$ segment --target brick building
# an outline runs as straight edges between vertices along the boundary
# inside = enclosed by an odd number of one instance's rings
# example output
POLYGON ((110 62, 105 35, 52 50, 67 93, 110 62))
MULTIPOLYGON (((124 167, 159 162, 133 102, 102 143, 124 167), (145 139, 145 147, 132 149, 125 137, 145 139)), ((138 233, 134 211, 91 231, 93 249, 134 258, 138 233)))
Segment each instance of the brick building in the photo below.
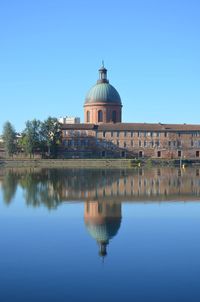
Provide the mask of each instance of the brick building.
POLYGON ((62 124, 63 140, 63 144, 61 153, 63 157, 75 157, 79 158, 90 157, 113 157, 140 158, 144 157, 149 158, 155 158, 174 159, 178 158, 189 159, 198 159, 200 156, 200 125, 178 124, 171 124, 127 123, 122 123, 122 105, 120 96, 116 89, 110 84, 107 78, 107 71, 104 66, 99 69, 99 79, 96 84, 91 88, 86 97, 84 105, 84 123, 71 125, 67 124, 62 124))

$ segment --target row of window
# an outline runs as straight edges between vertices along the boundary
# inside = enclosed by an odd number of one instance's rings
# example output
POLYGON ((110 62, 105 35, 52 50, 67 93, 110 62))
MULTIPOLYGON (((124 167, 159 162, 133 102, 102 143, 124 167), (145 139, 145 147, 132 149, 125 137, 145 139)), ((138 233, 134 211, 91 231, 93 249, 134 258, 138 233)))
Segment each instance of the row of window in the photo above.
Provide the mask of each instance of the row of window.
MULTIPOLYGON (((113 112, 109 111, 107 113, 107 120, 110 121, 111 121, 115 123, 117 119, 116 117, 117 115, 115 110, 111 111, 113 112)), ((103 112, 102 110, 98 110, 97 117, 98 122, 103 122, 103 112)), ((86 113, 86 120, 89 124, 91 121, 91 113, 92 112, 88 111, 86 113)))
MULTIPOLYGON (((124 137, 128 137, 126 136, 133 137, 161 137, 163 134, 163 137, 168 137, 169 135, 169 133, 165 132, 147 132, 129 131, 105 131, 101 132, 101 131, 96 133, 100 136, 106 137, 108 134, 108 137, 119 137, 120 135, 120 134, 124 137)), ((71 129, 73 130, 63 130, 63 135, 66 136, 84 136, 88 135, 88 131, 86 130, 75 130, 71 129)), ((192 133, 192 137, 196 137, 200 136, 198 133, 192 133)), ((182 134, 178 133, 178 137, 181 137, 181 135, 182 134)), ((192 142, 191 143, 192 145, 192 142)))
MULTIPOLYGON (((113 145, 114 146, 115 144, 119 147, 123 147, 125 148, 129 146, 132 147, 142 147, 147 148, 160 147, 160 142, 159 140, 155 141, 140 141, 140 140, 136 143, 132 140, 131 139, 130 143, 125 141, 124 142, 120 142, 118 139, 116 142, 106 141, 96 141, 96 143, 106 147, 107 146, 113 145)), ((68 139, 70 140, 65 140, 64 143, 67 146, 87 146, 90 144, 94 144, 95 141, 92 139, 93 140, 87 139, 78 139, 72 140, 74 139, 68 139)), ((175 147, 180 147, 182 146, 182 142, 180 141, 168 141, 168 145, 170 148, 175 147)), ((191 145, 192 147, 197 146, 195 147, 200 147, 200 141, 195 142, 195 144, 192 140, 191 145)))
MULTIPOLYGON (((177 155, 180 159, 183 155, 183 152, 180 150, 177 151, 177 155)), ((157 157, 160 158, 162 157, 162 151, 158 150, 160 151, 157 151, 157 157)), ((143 151, 139 151, 138 156, 140 157, 144 157, 144 152, 143 151)), ((198 159, 200 156, 200 151, 196 151, 195 155, 198 159)))
MULTIPOLYGON (((139 151, 138 153, 138 157, 141 158, 145 156, 145 155, 144 151, 139 151)), ((180 150, 177 151, 177 156, 180 158, 184 157, 183 156, 183 152, 180 150)), ((160 158, 162 157, 162 151, 160 150, 158 151, 157 152, 157 157, 160 158)), ((195 155, 198 159, 200 156, 200 151, 196 151, 195 154, 195 155)), ((124 151, 122 151, 121 155, 122 157, 126 157, 126 152, 124 151)), ((105 157, 106 156, 106 152, 104 150, 102 153, 102 157, 105 157)))
MULTIPOLYGON (((179 137, 181 137, 181 133, 177 133, 161 132, 149 132, 131 131, 103 131, 102 134, 103 137, 106 137, 106 135, 113 137, 113 136, 118 137, 120 136, 120 134, 124 136, 125 137, 129 136, 130 137, 159 137, 164 136, 162 137, 167 137, 170 135, 168 134, 177 135, 179 137)), ((200 136, 200 133, 187 133, 193 136, 191 137, 196 137, 200 136)), ((98 133, 101 135, 101 132, 98 133)))

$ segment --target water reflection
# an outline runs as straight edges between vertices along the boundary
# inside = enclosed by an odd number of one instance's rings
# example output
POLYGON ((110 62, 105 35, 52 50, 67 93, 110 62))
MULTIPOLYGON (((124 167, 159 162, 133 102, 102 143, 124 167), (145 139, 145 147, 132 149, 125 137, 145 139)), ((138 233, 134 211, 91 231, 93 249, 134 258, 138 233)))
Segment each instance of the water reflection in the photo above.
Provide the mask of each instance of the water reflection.
POLYGON ((106 248, 109 243, 109 240, 113 238, 117 233, 120 227, 121 223, 121 203, 117 203, 114 201, 86 201, 84 209, 84 218, 85 224, 89 233, 97 242, 99 246, 99 254, 102 258, 108 254, 106 248))
POLYGON ((192 200, 199 200, 200 192, 200 174, 198 168, 188 168, 183 170, 172 168, 161 168, 157 169, 114 170, 60 169, 22 169, 0 170, 0 187, 3 193, 3 198, 5 203, 10 203, 14 197, 18 186, 23 190, 25 199, 27 205, 38 206, 43 205, 50 209, 55 208, 63 201, 79 200, 83 201, 92 200, 104 201, 108 200, 109 202, 113 200, 121 202, 126 201, 150 201, 181 200, 185 201, 192 200))
POLYGON ((91 237, 95 239, 99 246, 99 255, 102 257, 106 256, 109 242, 118 232, 120 228, 122 217, 122 202, 139 202, 160 201, 191 201, 200 199, 200 174, 198 168, 188 168, 183 170, 172 168, 160 168, 156 169, 113 170, 61 169, 10 169, 0 170, 0 188, 2 192, 4 202, 9 205, 14 199, 18 187, 22 190, 26 205, 34 207, 44 206, 50 209, 55 209, 62 203, 68 201, 76 200, 85 202, 84 209, 84 219, 85 225, 91 237))

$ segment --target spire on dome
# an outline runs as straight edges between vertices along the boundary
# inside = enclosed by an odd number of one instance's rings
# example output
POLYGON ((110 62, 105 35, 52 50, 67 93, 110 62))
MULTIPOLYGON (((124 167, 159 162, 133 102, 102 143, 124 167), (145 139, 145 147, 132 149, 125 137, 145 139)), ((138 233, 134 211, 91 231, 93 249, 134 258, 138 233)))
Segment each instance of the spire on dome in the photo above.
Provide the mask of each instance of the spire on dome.
POLYGON ((100 83, 109 83, 109 81, 107 79, 107 70, 104 66, 104 62, 102 59, 102 66, 99 70, 99 80, 97 81, 98 85, 100 83))

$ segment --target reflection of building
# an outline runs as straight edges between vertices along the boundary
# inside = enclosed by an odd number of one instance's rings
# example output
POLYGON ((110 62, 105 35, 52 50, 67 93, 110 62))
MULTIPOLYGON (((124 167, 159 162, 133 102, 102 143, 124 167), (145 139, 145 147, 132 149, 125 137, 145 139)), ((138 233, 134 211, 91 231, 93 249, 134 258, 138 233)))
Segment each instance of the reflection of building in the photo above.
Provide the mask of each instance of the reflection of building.
POLYGON ((101 202, 97 201, 86 201, 85 204, 84 216, 85 224, 87 228, 90 235, 96 240, 99 245, 99 255, 103 257, 107 255, 106 247, 109 243, 109 240, 113 238, 117 233, 120 227, 121 221, 121 203, 116 203, 112 201, 105 201, 101 202))
POLYGON ((152 168, 154 169, 114 170, 87 170, 82 175, 80 171, 76 170, 67 174, 65 173, 65 184, 61 193, 63 200, 93 200, 104 201, 115 200, 115 202, 132 201, 156 201, 179 200, 181 201, 200 200, 200 168, 194 168, 181 169, 175 168, 152 168))
MULTIPOLYGON (((174 158, 183 158, 200 159, 200 125, 174 124, 164 124, 160 123, 156 124, 142 123, 121 123, 122 110, 122 105, 120 96, 116 89, 110 84, 107 78, 107 71, 103 65, 99 70, 99 79, 96 84, 90 90, 85 98, 84 107, 84 124, 77 124, 71 125, 66 123, 62 125, 63 141, 63 146, 60 151, 60 156, 67 157, 105 157, 123 157, 136 158, 140 157, 163 158, 171 159, 174 158)), ((138 115, 134 113, 134 116, 138 115)))

